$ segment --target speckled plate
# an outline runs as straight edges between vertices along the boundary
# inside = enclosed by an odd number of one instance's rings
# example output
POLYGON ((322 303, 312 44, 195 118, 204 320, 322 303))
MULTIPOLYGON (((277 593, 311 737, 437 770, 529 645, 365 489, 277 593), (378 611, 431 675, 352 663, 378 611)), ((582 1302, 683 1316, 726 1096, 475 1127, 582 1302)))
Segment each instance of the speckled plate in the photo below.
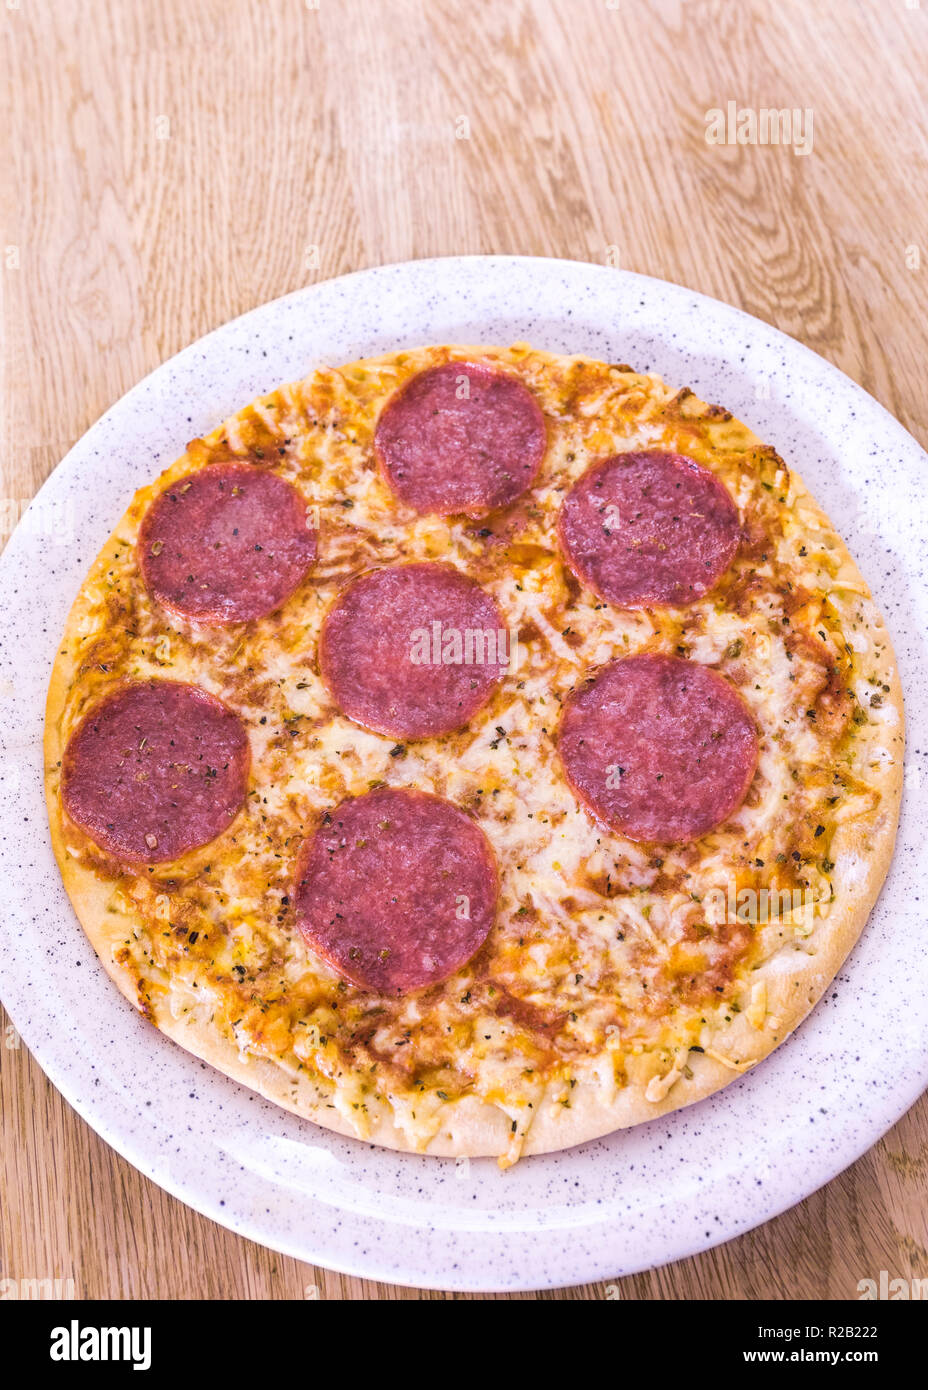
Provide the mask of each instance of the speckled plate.
POLYGON ((556 260, 476 257, 423 261, 370 270, 297 291, 215 331, 156 370, 111 409, 70 452, 33 502, 0 561, 0 819, 1 823, 0 995, 25 1043, 66 1098, 106 1141, 166 1190, 236 1232, 301 1259, 384 1281, 457 1290, 537 1289, 624 1274, 702 1250, 764 1221, 814 1191, 870 1147, 928 1085, 928 967, 920 893, 928 872, 928 821, 918 776, 928 745, 924 672, 928 666, 926 455, 897 422, 849 379, 802 346, 751 317, 677 286, 603 267, 556 260), (798 1031, 758 1068, 696 1107, 557 1155, 527 1159, 505 1174, 490 1159, 466 1162, 400 1155, 339 1137, 284 1112, 197 1061, 145 1024, 110 984, 74 917, 52 856, 43 801, 41 740, 45 692, 57 640, 84 573, 138 486, 151 480, 188 442, 256 396, 323 363, 338 364, 405 346, 446 342, 507 344, 518 340, 558 353, 578 352, 652 371, 732 410, 799 470, 847 540, 889 620, 907 694, 910 746, 905 804, 893 868, 860 942, 828 994, 798 1031))

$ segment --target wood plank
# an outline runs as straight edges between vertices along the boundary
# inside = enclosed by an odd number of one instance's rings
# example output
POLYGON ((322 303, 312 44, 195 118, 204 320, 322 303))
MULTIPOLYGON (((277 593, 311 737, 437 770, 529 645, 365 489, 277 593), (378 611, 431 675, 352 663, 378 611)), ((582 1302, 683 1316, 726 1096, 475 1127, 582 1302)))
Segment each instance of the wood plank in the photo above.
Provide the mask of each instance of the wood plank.
MULTIPOLYGON (((165 358, 235 314, 305 284, 364 266, 432 255, 505 252, 605 261, 681 283, 737 305, 805 341, 860 382, 923 441, 928 441, 923 355, 928 215, 925 181, 928 8, 876 0, 842 3, 686 0, 619 1, 365 0, 197 0, 93 0, 86 4, 15 0, 3 10, 2 64, 9 82, 8 156, 0 172, 2 529, 69 447, 110 404, 165 358), (706 144, 706 111, 734 99, 739 105, 812 108, 813 152, 706 144)), ((12 1034, 0 1033, 0 1276, 73 1278, 80 1296, 301 1298, 447 1297, 331 1275, 235 1237, 163 1193, 105 1146, 65 1104, 12 1034)), ((928 1276, 928 1103, 923 1099, 871 1153, 796 1209, 715 1251, 616 1283, 621 1298, 854 1298, 859 1278, 928 1276)), ((604 1298, 604 1284, 540 1295, 547 1298, 604 1298)))

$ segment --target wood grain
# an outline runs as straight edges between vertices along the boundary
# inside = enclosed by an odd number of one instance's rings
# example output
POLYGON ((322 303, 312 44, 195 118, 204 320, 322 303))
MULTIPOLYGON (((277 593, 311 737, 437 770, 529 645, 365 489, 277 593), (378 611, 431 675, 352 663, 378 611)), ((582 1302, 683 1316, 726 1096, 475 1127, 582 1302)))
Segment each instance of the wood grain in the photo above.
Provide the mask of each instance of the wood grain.
MULTIPOLYGON (((615 262, 734 303, 804 341, 852 376, 928 444, 923 335, 928 269, 928 194, 925 187, 928 5, 896 0, 649 0, 303 0, 8 0, 0 13, 4 86, 10 88, 6 158, 0 167, 1 527, 5 529, 65 451, 113 401, 162 360, 230 317, 301 285, 369 265, 438 254, 507 252, 615 262), (708 145, 705 112, 732 99, 740 106, 813 109, 814 150, 804 157, 785 147, 708 145)), ((164 1194, 105 1146, 63 1102, 0 1017, 0 1277, 73 1277, 78 1296, 303 1298, 314 1287, 323 1298, 450 1298, 342 1277, 287 1259, 231 1235, 164 1194)), ((854 1298, 861 1277, 928 1277, 928 1103, 924 1098, 887 1137, 848 1171, 791 1212, 714 1252, 617 1282, 621 1298, 854 1298)), ((526 1297, 603 1299, 604 1285, 526 1297)))

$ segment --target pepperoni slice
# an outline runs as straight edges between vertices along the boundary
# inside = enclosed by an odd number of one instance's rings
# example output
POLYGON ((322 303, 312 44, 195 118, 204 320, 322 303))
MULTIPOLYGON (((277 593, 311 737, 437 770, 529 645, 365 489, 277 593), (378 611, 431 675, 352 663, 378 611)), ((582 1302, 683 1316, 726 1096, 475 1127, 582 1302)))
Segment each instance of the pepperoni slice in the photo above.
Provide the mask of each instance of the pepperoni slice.
POLYGON ((722 677, 701 664, 667 656, 646 654, 610 662, 572 693, 563 709, 558 736, 559 755, 568 781, 577 796, 598 821, 634 840, 670 843, 691 841, 720 825, 741 805, 754 774, 758 756, 757 734, 750 712, 738 692, 722 677))
POLYGON ((421 562, 393 566, 361 575, 341 594, 325 620, 320 637, 319 653, 321 674, 336 703, 350 719, 368 729, 397 738, 419 739, 439 736, 464 726, 485 703, 506 669, 507 637, 497 603, 473 580, 448 564, 421 562))
POLYGON ((136 551, 145 584, 154 598, 172 613, 209 626, 251 621, 272 612, 292 595, 317 557, 317 535, 308 518, 306 502, 295 488, 279 476, 245 463, 228 462, 210 465, 172 484, 153 501, 142 522, 136 551))
POLYGON ((125 686, 105 698, 86 715, 67 743, 62 766, 62 800, 68 815, 103 850, 122 860, 153 864, 165 862, 211 841, 231 824, 245 800, 250 764, 249 739, 240 718, 221 701, 194 685, 154 680, 125 686))
POLYGON ((741 535, 737 509, 723 484, 709 469, 689 458, 673 453, 653 451, 621 453, 598 462, 585 472, 566 497, 559 514, 558 529, 562 551, 575 575, 607 603, 634 608, 652 603, 677 607, 694 602, 712 588, 734 559, 741 535))
POLYGON ((381 415, 374 438, 375 455, 386 480, 400 499, 419 513, 464 514, 475 518, 510 503, 534 483, 546 450, 545 421, 536 399, 519 379, 493 368, 455 360, 416 375, 391 398, 381 415))
POLYGON ((364 989, 393 994, 409 993, 444 980, 465 965, 485 940, 493 924, 499 890, 495 857, 483 832, 462 810, 441 798, 412 789, 382 788, 341 803, 306 841, 299 856, 294 897, 297 921, 309 946, 349 980, 364 989))

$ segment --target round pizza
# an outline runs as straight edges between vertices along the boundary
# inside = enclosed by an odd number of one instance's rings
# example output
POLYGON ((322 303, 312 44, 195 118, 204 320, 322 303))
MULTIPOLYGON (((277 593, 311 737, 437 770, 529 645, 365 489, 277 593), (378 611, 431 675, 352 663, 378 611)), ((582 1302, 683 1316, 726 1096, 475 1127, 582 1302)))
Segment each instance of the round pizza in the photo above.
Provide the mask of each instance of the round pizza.
POLYGON ((885 624, 845 546, 794 470, 725 410, 624 366, 518 346, 507 349, 440 345, 320 371, 247 405, 137 494, 81 586, 51 676, 46 725, 47 791, 53 845, 76 913, 112 979, 146 1018, 194 1054, 298 1115, 360 1140, 435 1155, 497 1155, 505 1167, 521 1155, 561 1149, 695 1102, 753 1067, 797 1026, 835 975, 867 918, 892 857, 902 782, 903 710, 896 664, 885 624))

